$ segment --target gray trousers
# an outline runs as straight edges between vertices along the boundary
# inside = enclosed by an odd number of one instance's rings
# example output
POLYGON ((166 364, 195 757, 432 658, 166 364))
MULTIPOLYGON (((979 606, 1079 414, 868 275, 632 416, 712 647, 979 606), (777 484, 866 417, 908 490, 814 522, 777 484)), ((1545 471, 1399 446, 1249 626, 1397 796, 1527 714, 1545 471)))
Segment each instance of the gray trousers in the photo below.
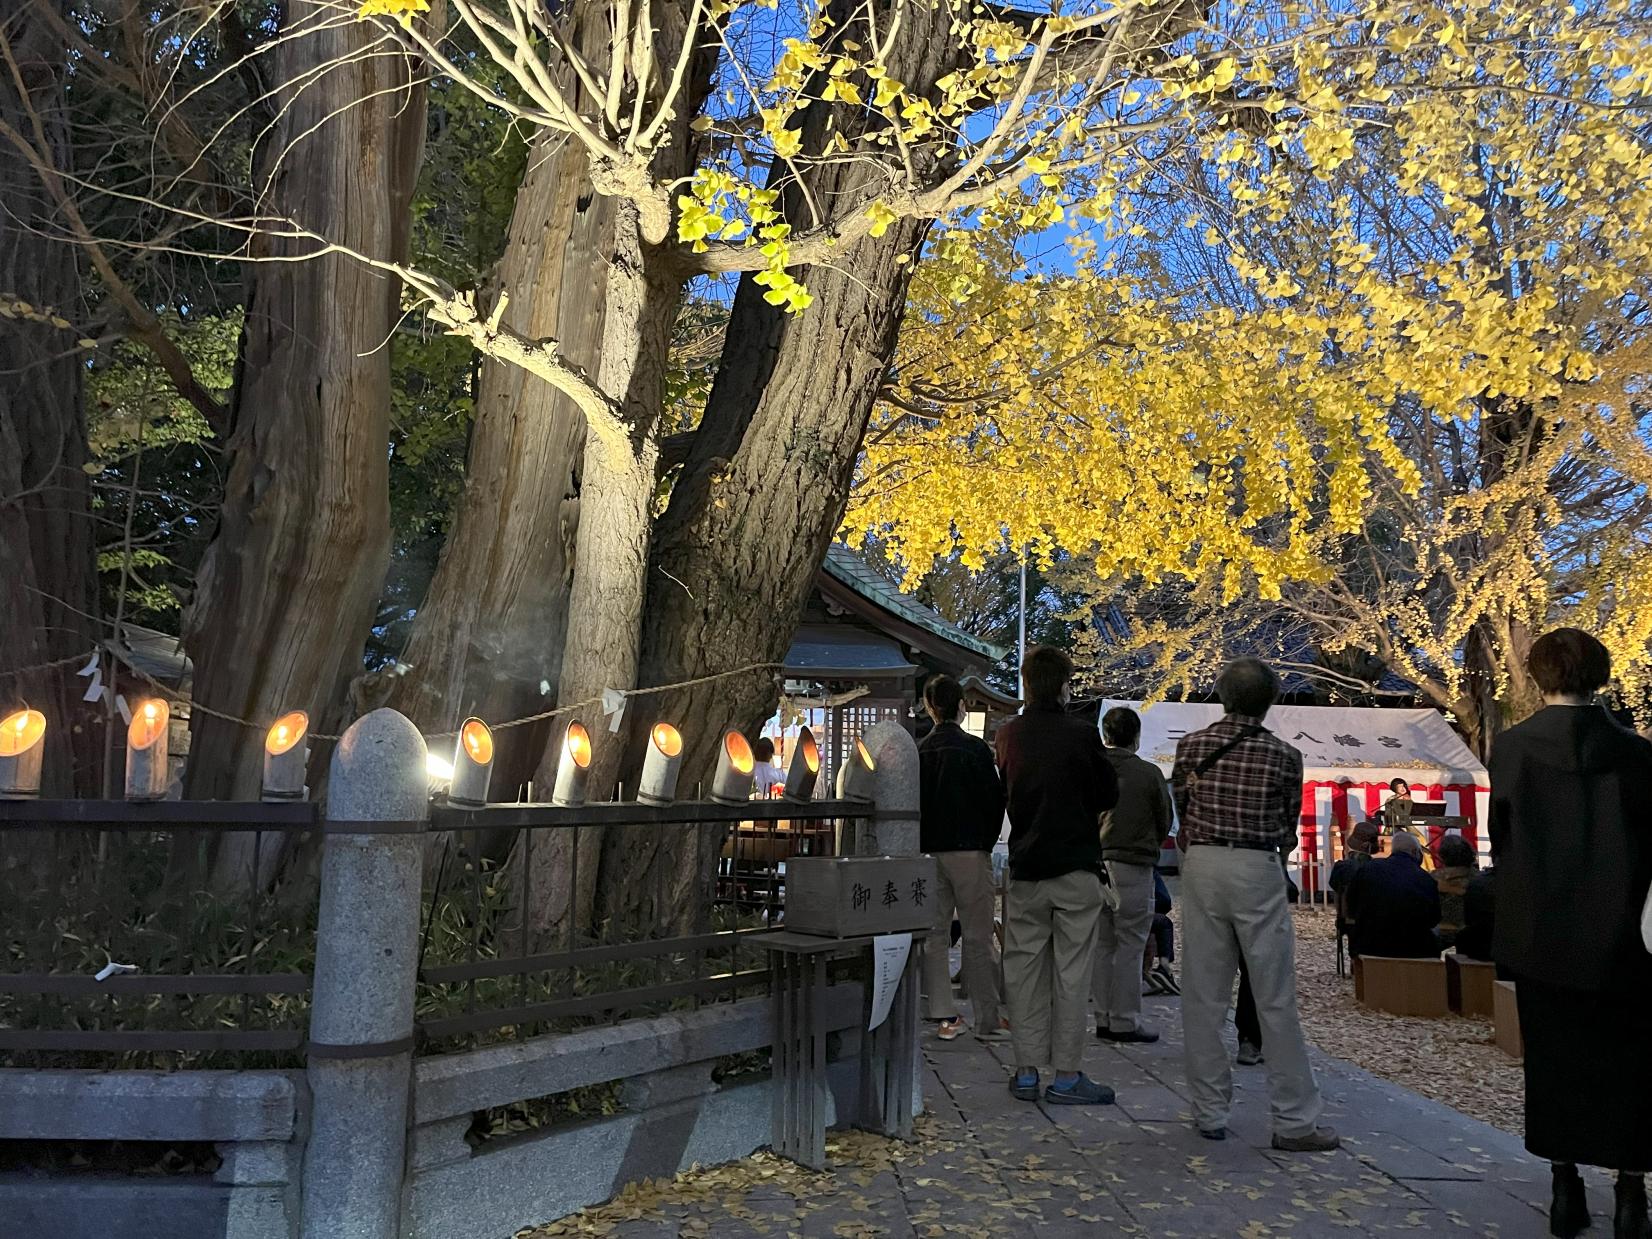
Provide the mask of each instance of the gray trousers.
POLYGON ((924 945, 924 976, 930 1019, 952 1019, 958 1015, 949 969, 950 930, 955 908, 962 930, 962 977, 972 1005, 978 1032, 997 1028, 1001 1020, 999 970, 994 941, 996 896, 989 853, 982 851, 935 852, 938 882, 934 925, 924 945))
POLYGON ((1196 1124, 1206 1130, 1227 1126, 1232 1102, 1232 1066, 1222 1036, 1242 954, 1248 969, 1265 1046, 1274 1133, 1291 1138, 1314 1130, 1323 1108, 1299 1020, 1294 959, 1295 936, 1278 854, 1195 845, 1186 852, 1182 872, 1182 906, 1184 937, 1181 999, 1187 1076, 1196 1124))
POLYGON ((1006 899, 1004 981, 1017 1065, 1040 1067, 1049 1064, 1058 1074, 1080 1070, 1086 1035, 1086 1003, 1092 977, 1096 925, 1102 902, 1101 881, 1094 872, 1079 871, 1043 881, 1011 881, 1006 899))
POLYGON ((1143 957, 1153 917, 1154 890, 1152 866, 1113 861, 1105 862, 1111 885, 1118 894, 1119 904, 1116 911, 1103 910, 1099 916, 1092 991, 1097 1028, 1120 1032, 1136 1031, 1140 1025, 1143 957))

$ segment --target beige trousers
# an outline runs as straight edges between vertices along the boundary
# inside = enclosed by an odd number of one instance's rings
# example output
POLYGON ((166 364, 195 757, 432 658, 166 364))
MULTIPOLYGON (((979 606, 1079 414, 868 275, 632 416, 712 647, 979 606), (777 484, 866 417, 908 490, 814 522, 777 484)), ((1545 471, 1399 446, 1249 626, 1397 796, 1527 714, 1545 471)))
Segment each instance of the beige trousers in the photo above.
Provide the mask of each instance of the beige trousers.
POLYGON ((1097 874, 1079 871, 1043 881, 1011 881, 1006 899, 1004 962, 1004 984, 1018 1066, 1052 1066, 1057 1073, 1077 1072, 1081 1067, 1086 1030, 1086 1006, 1091 986, 1096 928, 1102 905, 1102 886, 1097 874))
POLYGON ((1118 895, 1118 908, 1113 911, 1103 911, 1098 919, 1093 988, 1096 1027, 1121 1033, 1138 1031, 1141 1024, 1142 962, 1153 915, 1154 892, 1153 867, 1109 860, 1105 863, 1111 884, 1118 895))
POLYGON ((1222 1035, 1242 957, 1247 967, 1263 1037, 1275 1135, 1297 1137, 1314 1131, 1323 1108, 1299 1020, 1294 955, 1295 937, 1279 856, 1271 853, 1194 845, 1187 850, 1182 869, 1183 960, 1181 1001, 1187 1079, 1196 1122, 1203 1129, 1226 1127, 1233 1099, 1232 1067, 1222 1035))
POLYGON ((993 933, 996 905, 990 855, 983 851, 934 852, 938 876, 934 924, 924 947, 925 988, 930 1019, 952 1019, 958 1015, 949 969, 950 929, 955 910, 962 929, 962 979, 972 1004, 977 1031, 986 1031, 998 1027, 1001 1016, 999 979, 993 933))

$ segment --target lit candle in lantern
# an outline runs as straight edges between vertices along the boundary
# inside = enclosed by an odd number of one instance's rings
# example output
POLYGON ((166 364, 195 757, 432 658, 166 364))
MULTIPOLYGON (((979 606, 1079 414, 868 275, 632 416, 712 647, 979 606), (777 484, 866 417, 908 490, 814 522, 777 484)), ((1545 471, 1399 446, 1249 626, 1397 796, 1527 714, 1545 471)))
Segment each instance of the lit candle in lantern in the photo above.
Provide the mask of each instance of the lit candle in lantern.
POLYGON ((168 765, 168 734, 170 711, 166 702, 158 698, 142 700, 133 712, 128 734, 125 788, 127 800, 150 801, 165 799, 170 781, 168 765))
POLYGON ((647 753, 639 782, 637 798, 640 802, 656 805, 670 804, 673 800, 680 766, 683 745, 681 733, 670 723, 660 722, 651 729, 647 753))
POLYGON ((579 721, 570 721, 565 733, 552 798, 552 804, 563 806, 580 806, 585 802, 588 771, 594 754, 588 729, 579 721))
POLYGON ((786 800, 811 800, 820 765, 820 758, 818 745, 810 729, 804 726, 800 731, 788 767, 783 795, 786 800))
POLYGON ((494 745, 490 731, 480 719, 470 718, 461 727, 456 747, 448 797, 450 803, 470 807, 479 807, 486 804, 494 752, 494 745))
POLYGON ((266 735, 262 792, 262 800, 275 801, 303 799, 307 793, 305 782, 308 758, 308 717, 304 711, 293 711, 283 716, 272 725, 266 735))
POLYGON ((740 732, 731 730, 725 734, 710 795, 712 800, 727 804, 742 803, 750 798, 755 764, 755 759, 751 745, 740 732))
POLYGON ((0 721, 0 799, 30 799, 38 795, 41 778, 46 720, 41 712, 27 708, 17 711, 0 721))
POLYGON ((839 798, 866 801, 874 800, 875 791, 875 775, 876 763, 863 741, 856 737, 853 755, 838 773, 837 794, 839 798))

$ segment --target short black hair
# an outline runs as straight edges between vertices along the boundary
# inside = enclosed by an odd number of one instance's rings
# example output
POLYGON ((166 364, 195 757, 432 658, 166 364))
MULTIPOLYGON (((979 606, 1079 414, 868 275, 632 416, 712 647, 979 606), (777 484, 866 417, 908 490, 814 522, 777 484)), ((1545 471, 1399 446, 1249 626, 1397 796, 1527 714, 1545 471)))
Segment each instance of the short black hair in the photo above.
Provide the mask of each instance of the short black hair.
POLYGON ((1442 866, 1459 867, 1477 867, 1477 855, 1473 846, 1463 836, 1456 834, 1447 834, 1440 839, 1436 849, 1439 862, 1442 866))
POLYGON ((1104 741, 1111 747, 1127 747, 1138 742, 1141 730, 1140 716, 1131 708, 1119 706, 1108 710, 1102 721, 1102 730, 1104 741))
POLYGON ((964 696, 960 684, 951 675, 939 674, 928 679, 924 688, 924 702, 931 716, 937 723, 955 721, 964 696))
POLYGON ((1275 672, 1262 661, 1253 657, 1242 657, 1229 662, 1223 669, 1217 679, 1216 690, 1219 699, 1228 712, 1256 718, 1263 718, 1279 697, 1279 681, 1275 672))
POLYGON ((1397 794, 1402 791, 1408 792, 1412 789, 1406 779, 1396 777, 1391 782, 1389 786, 1391 791, 1397 794))
POLYGON ((1565 627, 1546 633, 1534 642, 1527 660, 1528 668, 1543 693, 1588 696, 1605 686, 1611 678, 1611 659, 1608 650, 1597 638, 1577 628, 1565 627))
POLYGON ((1061 691, 1074 674, 1074 664, 1067 654, 1051 646, 1039 645, 1028 651, 1022 663, 1021 672, 1029 703, 1041 705, 1054 705, 1059 703, 1061 691))
POLYGON ((756 762, 772 762, 775 750, 773 741, 766 736, 761 736, 753 744, 753 752, 756 762))

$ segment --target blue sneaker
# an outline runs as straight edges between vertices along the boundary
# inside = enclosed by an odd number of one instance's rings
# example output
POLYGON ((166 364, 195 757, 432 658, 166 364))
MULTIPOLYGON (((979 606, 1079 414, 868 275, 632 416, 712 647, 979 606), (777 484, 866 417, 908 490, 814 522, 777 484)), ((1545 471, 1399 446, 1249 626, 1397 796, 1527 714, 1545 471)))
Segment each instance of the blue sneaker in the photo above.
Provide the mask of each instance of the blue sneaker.
POLYGON ((1044 1099, 1051 1104, 1072 1105, 1100 1105, 1111 1104, 1116 1100, 1113 1088, 1096 1083, 1080 1072, 1075 1079, 1066 1085, 1052 1083, 1044 1091, 1044 1099))
POLYGON ((1016 1075, 1009 1086, 1012 1096, 1019 1100, 1037 1102, 1039 1095, 1040 1078, 1037 1070, 1026 1073, 1016 1075))

